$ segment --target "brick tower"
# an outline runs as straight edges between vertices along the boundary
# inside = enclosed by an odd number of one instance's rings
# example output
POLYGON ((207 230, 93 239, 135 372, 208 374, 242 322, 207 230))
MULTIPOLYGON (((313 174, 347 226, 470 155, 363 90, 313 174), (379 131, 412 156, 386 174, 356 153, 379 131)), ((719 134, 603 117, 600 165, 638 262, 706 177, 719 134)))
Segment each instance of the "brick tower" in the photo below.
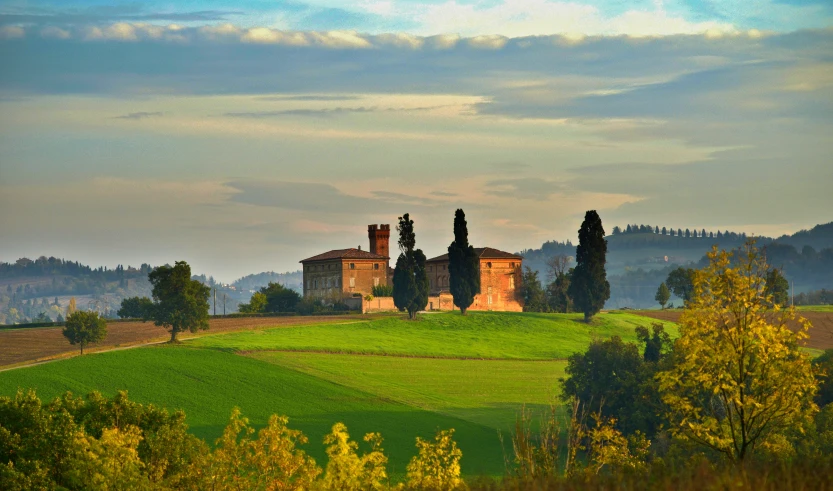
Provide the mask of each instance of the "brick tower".
POLYGON ((370 246, 370 252, 376 254, 387 257, 389 257, 389 250, 390 228, 389 224, 385 224, 377 225, 373 224, 368 226, 368 234, 370 246))

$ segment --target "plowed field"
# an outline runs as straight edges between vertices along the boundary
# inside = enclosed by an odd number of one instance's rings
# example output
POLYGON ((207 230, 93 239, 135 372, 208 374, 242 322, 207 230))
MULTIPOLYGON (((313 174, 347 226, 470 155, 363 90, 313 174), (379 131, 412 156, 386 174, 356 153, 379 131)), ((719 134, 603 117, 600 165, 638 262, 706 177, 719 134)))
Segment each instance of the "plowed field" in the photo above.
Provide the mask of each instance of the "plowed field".
MULTIPOLYGON (((61 333, 62 327, 53 328, 32 328, 0 331, 0 367, 22 363, 40 361, 73 354, 78 351, 77 347, 70 345, 61 333)), ((233 331, 265 326, 292 326, 338 322, 357 321, 364 316, 352 315, 348 316, 261 317, 233 318, 222 318, 210 319, 210 330, 198 332, 207 334, 221 332, 233 331)), ((168 340, 170 336, 166 330, 149 322, 119 322, 108 324, 108 334, 105 342, 85 350, 90 352, 168 340)), ((195 336, 190 333, 183 333, 178 336, 184 338, 195 336)))
MULTIPOLYGON (((822 350, 833 348, 833 312, 800 311, 799 315, 808 319, 812 324, 812 328, 808 331, 807 347, 822 350)), ((635 314, 676 323, 678 322, 682 311, 678 310, 668 310, 666 311, 634 311, 635 314)), ((793 323, 792 328, 798 327, 798 323, 793 323)))

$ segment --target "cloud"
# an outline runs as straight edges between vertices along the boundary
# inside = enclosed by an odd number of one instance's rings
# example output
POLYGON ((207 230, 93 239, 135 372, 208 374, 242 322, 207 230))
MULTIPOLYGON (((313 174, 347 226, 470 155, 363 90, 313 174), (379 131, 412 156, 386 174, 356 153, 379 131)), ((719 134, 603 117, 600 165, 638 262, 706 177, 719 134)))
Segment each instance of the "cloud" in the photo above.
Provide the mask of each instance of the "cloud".
POLYGON ((164 114, 161 112, 134 112, 119 116, 116 116, 115 119, 120 119, 137 120, 156 117, 160 117, 164 114))
POLYGON ((529 177, 527 178, 517 178, 495 179, 486 182, 484 192, 489 195, 518 199, 526 199, 544 201, 548 199, 553 195, 563 192, 566 188, 563 183, 544 178, 529 177))
POLYGON ((234 112, 226 113, 224 116, 250 118, 265 118, 289 116, 301 116, 324 117, 329 117, 334 115, 352 113, 369 113, 378 110, 374 108, 360 107, 352 108, 336 107, 338 108, 316 109, 296 109, 269 111, 245 112, 234 112))
POLYGON ((259 97, 258 100, 273 101, 342 101, 359 100, 363 97, 352 95, 340 95, 318 94, 307 94, 303 95, 290 95, 268 96, 259 97))
POLYGON ((0 27, 0 39, 17 39, 25 37, 25 30, 23 27, 14 25, 4 25, 0 27))
POLYGON ((72 36, 69 31, 53 26, 48 26, 40 30, 40 35, 45 38, 60 39, 68 39, 72 36))

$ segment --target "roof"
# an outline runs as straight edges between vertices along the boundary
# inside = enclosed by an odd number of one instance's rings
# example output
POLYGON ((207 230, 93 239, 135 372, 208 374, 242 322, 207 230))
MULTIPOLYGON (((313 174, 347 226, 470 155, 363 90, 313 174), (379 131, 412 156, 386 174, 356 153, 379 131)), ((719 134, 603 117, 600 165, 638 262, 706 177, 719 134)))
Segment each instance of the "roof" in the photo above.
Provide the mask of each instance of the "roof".
POLYGON ((361 250, 360 249, 350 248, 351 249, 332 250, 300 261, 301 263, 318 261, 340 259, 349 259, 384 260, 390 259, 388 257, 361 250))
MULTIPOLYGON (((484 247, 480 248, 473 248, 479 259, 512 259, 523 260, 522 256, 514 254, 488 247, 484 247)), ((448 253, 429 259, 425 262, 437 262, 448 261, 448 253)))

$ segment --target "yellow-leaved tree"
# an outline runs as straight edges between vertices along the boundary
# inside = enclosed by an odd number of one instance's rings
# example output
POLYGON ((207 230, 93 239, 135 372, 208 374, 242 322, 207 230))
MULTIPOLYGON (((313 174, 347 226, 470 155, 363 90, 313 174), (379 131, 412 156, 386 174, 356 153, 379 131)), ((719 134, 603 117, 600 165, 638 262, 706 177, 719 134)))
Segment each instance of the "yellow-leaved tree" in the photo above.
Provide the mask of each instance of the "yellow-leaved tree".
POLYGON ((460 476, 460 460, 462 456, 462 452, 457 446, 453 438, 454 429, 437 431, 433 443, 417 437, 416 445, 418 450, 418 455, 412 458, 407 467, 407 488, 431 491, 453 491, 466 489, 465 483, 460 476))
POLYGON ((371 452, 358 456, 356 452, 358 444, 350 439, 346 426, 342 423, 338 423, 333 426, 331 433, 325 437, 324 443, 329 445, 326 451, 329 458, 324 477, 323 488, 327 490, 344 491, 382 490, 387 488, 386 484, 387 476, 386 467, 388 460, 381 447, 382 439, 380 433, 369 433, 365 435, 364 440, 371 444, 371 452))
POLYGON ((708 254, 709 265, 694 275, 694 292, 680 320, 680 336, 674 347, 677 364, 658 375, 663 401, 668 405, 672 429, 677 435, 720 452, 733 462, 743 462, 758 446, 781 439, 786 429, 801 429, 817 410, 813 397, 817 389, 809 358, 799 350, 810 323, 797 316, 794 309, 781 310, 765 292, 765 279, 768 268, 764 258, 751 241, 734 253, 714 249, 708 254), (799 328, 790 330, 787 321, 795 321, 799 328))

